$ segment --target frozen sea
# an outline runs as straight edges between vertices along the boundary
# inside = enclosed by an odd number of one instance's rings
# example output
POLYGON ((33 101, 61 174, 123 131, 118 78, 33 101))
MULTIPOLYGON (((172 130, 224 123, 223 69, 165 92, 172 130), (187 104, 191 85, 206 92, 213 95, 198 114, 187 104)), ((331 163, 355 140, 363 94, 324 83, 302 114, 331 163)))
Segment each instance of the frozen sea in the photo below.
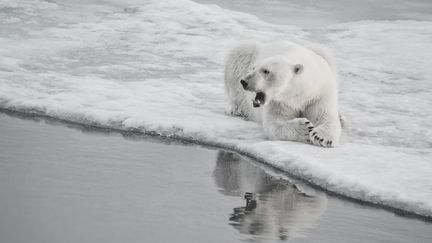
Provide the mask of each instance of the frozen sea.
POLYGON ((0 242, 11 243, 30 242, 34 243, 75 242, 85 243, 136 242, 161 243, 170 242, 189 243, 194 242, 225 243, 236 242, 351 242, 426 243, 432 241, 432 223, 399 216, 385 210, 362 205, 327 195, 287 176, 283 173, 232 152, 208 148, 166 139, 108 132, 102 130, 14 113, 0 113, 0 242), (246 192, 255 193, 255 203, 248 203, 243 197, 246 192))
POLYGON ((144 132, 227 148, 258 159, 295 176, 334 193, 430 218, 432 213, 432 130, 429 126, 432 122, 432 1, 328 1, 324 4, 313 1, 241 1, 233 3, 229 1, 195 2, 189 0, 87 1, 0 0, 0 109, 41 115, 93 126, 118 129, 131 132, 144 132), (333 51, 340 70, 341 83, 340 96, 340 109, 347 119, 348 124, 340 147, 331 150, 293 142, 267 140, 258 124, 227 115, 228 105, 223 90, 222 74, 224 57, 231 46, 244 39, 263 41, 279 39, 319 42, 333 51))

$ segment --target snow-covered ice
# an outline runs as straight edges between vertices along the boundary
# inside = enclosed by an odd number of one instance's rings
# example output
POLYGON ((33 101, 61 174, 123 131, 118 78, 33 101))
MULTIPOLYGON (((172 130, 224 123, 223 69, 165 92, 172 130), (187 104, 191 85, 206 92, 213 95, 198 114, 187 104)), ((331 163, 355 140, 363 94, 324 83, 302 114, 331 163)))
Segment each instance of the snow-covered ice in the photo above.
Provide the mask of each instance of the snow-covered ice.
POLYGON ((125 8, 113 1, 102 4, 96 0, 93 4, 65 3, 37 0, 0 0, 0 108, 40 114, 76 122, 126 130, 139 130, 194 140, 199 142, 227 147, 263 160, 279 168, 329 190, 346 196, 432 217, 432 128, 432 57, 432 21, 400 20, 360 21, 329 25, 313 32, 300 27, 267 23, 252 15, 224 9, 215 5, 205 5, 186 0, 146 0, 125 8), (259 124, 226 115, 228 103, 223 90, 223 62, 226 52, 239 41, 246 39, 268 41, 277 39, 318 41, 326 44, 335 54, 341 74, 340 109, 348 121, 341 146, 333 149, 326 149, 305 144, 285 141, 267 141, 259 124))

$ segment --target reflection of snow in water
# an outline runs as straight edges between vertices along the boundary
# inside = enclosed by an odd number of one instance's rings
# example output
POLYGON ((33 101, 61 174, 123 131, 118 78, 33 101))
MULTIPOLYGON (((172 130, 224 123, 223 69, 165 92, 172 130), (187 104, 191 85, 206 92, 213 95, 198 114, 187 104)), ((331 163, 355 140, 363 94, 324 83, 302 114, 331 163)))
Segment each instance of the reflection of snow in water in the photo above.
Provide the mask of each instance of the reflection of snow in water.
POLYGON ((260 168, 256 166, 249 161, 244 160, 240 156, 230 152, 220 151, 218 157, 213 175, 220 192, 227 195, 240 197, 245 195, 245 205, 241 207, 235 207, 230 217, 230 224, 242 233, 253 235, 257 238, 272 238, 276 237, 282 240, 304 236, 304 232, 309 228, 313 227, 320 216, 325 210, 327 203, 326 195, 317 192, 310 196, 298 190, 295 185, 287 181, 273 177, 260 168))
POLYGON ((430 68, 432 57, 432 22, 411 20, 399 21, 363 21, 334 25, 310 32, 295 26, 268 24, 251 15, 196 3, 188 0, 130 1, 131 5, 110 1, 103 3, 96 1, 83 7, 83 3, 34 0, 2 0, 0 6, 0 108, 43 114, 82 123, 126 129, 145 130, 169 136, 173 135, 232 148, 261 158, 278 167, 328 189, 351 197, 383 204, 421 214, 432 215, 432 163, 432 131, 426 124, 432 123, 432 73, 430 68), (266 140, 259 125, 227 116, 224 112, 227 108, 222 79, 223 60, 226 50, 241 39, 253 39, 264 41, 278 39, 305 40, 318 37, 334 50, 341 71, 341 111, 349 120, 342 147, 327 150, 298 143, 266 140))

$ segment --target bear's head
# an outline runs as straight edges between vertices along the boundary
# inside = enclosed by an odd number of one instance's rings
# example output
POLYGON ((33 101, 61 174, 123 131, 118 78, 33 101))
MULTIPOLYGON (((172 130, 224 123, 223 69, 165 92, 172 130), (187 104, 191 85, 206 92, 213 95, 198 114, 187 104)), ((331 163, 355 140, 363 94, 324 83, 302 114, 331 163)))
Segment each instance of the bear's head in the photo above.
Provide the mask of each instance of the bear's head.
POLYGON ((240 81, 243 88, 248 91, 255 92, 257 96, 252 100, 254 108, 265 104, 268 101, 273 100, 277 100, 285 96, 292 90, 297 90, 302 87, 296 87, 299 85, 298 78, 304 70, 303 64, 295 63, 282 56, 274 56, 262 60, 256 64, 250 72, 244 77, 240 81))

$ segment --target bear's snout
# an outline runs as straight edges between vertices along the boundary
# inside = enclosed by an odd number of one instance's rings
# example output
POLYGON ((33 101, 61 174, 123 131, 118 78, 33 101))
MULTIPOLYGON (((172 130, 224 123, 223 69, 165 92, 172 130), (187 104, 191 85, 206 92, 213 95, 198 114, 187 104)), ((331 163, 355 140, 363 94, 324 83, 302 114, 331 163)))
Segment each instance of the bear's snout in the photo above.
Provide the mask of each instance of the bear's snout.
POLYGON ((240 82, 243 88, 246 89, 248 85, 248 83, 244 80, 240 80, 240 82))

